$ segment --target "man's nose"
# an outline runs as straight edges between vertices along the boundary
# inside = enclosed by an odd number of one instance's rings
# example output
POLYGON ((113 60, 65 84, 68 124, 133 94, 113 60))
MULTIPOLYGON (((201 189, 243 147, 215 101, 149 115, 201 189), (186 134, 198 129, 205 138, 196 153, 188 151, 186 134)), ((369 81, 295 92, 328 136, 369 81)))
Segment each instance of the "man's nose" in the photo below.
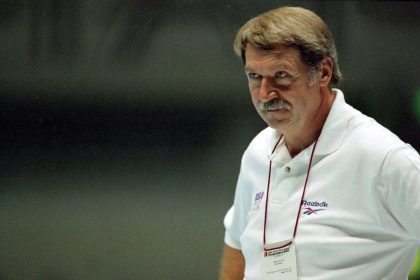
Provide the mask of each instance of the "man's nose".
POLYGON ((278 92, 276 86, 275 88, 275 83, 273 79, 268 77, 263 77, 265 78, 262 78, 259 91, 259 95, 260 101, 265 102, 269 101, 273 99, 278 98, 278 92))

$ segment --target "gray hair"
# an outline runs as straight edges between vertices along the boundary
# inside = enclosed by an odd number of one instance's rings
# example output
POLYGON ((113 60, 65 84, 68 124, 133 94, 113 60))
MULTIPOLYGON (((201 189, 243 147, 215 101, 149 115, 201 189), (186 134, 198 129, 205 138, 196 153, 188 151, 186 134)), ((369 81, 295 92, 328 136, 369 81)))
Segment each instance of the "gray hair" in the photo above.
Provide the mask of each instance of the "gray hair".
POLYGON ((280 45, 296 48, 299 52, 303 63, 309 66, 314 70, 319 62, 326 57, 330 57, 333 62, 333 70, 331 83, 337 85, 342 76, 338 66, 336 49, 332 35, 324 21, 313 12, 303 8, 297 7, 282 7, 264 13, 248 21, 238 32, 234 41, 234 50, 236 54, 242 58, 244 63, 246 59, 245 54, 246 45, 250 44, 255 47, 263 49, 273 49, 280 45))

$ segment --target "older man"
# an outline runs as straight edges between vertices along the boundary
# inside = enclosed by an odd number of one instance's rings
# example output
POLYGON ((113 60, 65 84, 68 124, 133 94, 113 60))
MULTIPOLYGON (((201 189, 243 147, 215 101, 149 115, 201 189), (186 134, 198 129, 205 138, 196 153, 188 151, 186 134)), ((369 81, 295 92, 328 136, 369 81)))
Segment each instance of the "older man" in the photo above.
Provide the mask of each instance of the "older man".
POLYGON ((341 91, 332 87, 341 79, 334 42, 328 27, 316 14, 303 8, 285 7, 269 11, 247 22, 236 35, 234 46, 235 52, 243 59, 251 97, 257 111, 269 126, 256 136, 244 153, 233 205, 225 217, 225 246, 220 279, 308 279, 406 279, 420 241, 420 157, 416 151, 385 128, 347 104, 341 91))

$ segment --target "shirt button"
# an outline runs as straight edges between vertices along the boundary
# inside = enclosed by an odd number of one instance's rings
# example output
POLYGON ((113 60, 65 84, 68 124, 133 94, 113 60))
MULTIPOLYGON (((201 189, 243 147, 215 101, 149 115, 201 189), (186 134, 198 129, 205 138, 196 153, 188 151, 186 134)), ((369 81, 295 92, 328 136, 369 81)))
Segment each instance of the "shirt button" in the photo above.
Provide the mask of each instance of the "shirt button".
POLYGON ((291 168, 287 166, 286 168, 285 166, 285 172, 288 173, 290 172, 291 168))

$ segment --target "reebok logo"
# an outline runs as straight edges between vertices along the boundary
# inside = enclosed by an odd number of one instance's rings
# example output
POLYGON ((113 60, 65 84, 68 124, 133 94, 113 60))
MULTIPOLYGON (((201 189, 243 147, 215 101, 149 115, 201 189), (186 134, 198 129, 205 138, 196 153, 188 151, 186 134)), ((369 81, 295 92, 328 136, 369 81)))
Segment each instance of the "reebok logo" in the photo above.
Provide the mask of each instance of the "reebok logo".
POLYGON ((305 215, 310 216, 308 215, 316 214, 320 211, 326 210, 328 207, 328 203, 324 201, 325 202, 311 201, 303 200, 302 205, 304 210, 302 214, 305 215))

